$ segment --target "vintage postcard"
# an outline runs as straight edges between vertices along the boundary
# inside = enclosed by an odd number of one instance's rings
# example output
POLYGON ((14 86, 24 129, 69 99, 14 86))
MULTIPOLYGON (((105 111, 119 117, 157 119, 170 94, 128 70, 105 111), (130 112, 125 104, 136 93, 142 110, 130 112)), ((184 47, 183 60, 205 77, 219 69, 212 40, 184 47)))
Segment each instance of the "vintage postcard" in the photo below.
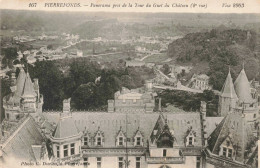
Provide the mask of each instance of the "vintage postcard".
POLYGON ((0 87, 0 168, 63 168, 68 167, 93 168, 259 168, 260 120, 260 0, 99 0, 0 0, 0 33, 1 37, 0 60, 0 87))

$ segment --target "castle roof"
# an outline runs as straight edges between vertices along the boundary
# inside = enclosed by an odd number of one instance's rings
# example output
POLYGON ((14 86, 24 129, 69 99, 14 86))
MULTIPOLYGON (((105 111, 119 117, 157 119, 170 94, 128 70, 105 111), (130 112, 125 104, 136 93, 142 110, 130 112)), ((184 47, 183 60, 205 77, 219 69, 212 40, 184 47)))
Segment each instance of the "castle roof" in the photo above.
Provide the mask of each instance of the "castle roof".
POLYGON ((244 121, 243 116, 242 118, 241 114, 235 113, 230 113, 225 117, 217 127, 210 135, 208 139, 208 147, 211 152, 218 155, 220 150, 220 147, 227 137, 231 137, 230 138, 236 149, 235 149, 237 153, 236 156, 236 160, 242 162, 244 158, 244 156, 245 148, 248 142, 252 137, 252 133, 247 125, 244 121))
MULTIPOLYGON (((71 124, 67 124, 62 122, 59 126, 56 131, 56 133, 58 129, 63 129, 67 136, 71 136, 75 135, 75 128, 70 128, 73 123, 75 123, 76 127, 81 131, 86 130, 93 137, 98 129, 102 131, 104 135, 105 140, 104 147, 115 147, 115 142, 116 136, 120 128, 125 132, 127 132, 127 137, 132 139, 135 135, 138 128, 142 133, 144 140, 144 146, 146 146, 147 141, 150 137, 154 127, 161 113, 134 112, 126 116, 126 113, 116 112, 112 113, 104 112, 83 112, 73 112, 69 122, 71 124), (127 130, 126 129, 126 117, 128 125, 127 130)), ((184 146, 184 142, 183 138, 186 134, 188 127, 192 126, 193 130, 195 131, 197 136, 197 140, 195 146, 202 146, 201 134, 200 113, 196 112, 163 112, 166 119, 170 130, 174 130, 174 137, 176 137, 178 144, 184 146)), ((60 116, 58 112, 45 112, 43 114, 49 122, 57 122, 60 116)), ((128 145, 130 146, 135 144, 130 142, 128 145)), ((162 127, 163 129, 164 123, 162 127)))
POLYGON ((20 102, 20 98, 22 95, 24 87, 24 85, 26 78, 26 74, 23 68, 20 68, 20 72, 17 79, 16 84, 16 89, 15 93, 13 97, 13 101, 14 103, 18 103, 20 102))
POLYGON ((237 78, 234 84, 235 85, 235 89, 237 94, 240 101, 247 103, 252 103, 253 101, 253 99, 251 93, 250 84, 246 75, 244 68, 243 68, 237 78))
POLYGON ((31 80, 30 76, 28 72, 26 74, 23 68, 21 68, 16 83, 16 88, 15 92, 10 94, 10 95, 6 97, 8 101, 8 102, 13 103, 20 103, 20 100, 22 96, 36 96, 36 94, 34 90, 34 85, 31 80))
POLYGON ((154 142, 154 140, 158 139, 159 135, 160 136, 164 129, 164 127, 166 124, 165 120, 163 115, 161 115, 163 114, 159 115, 158 119, 151 134, 150 138, 152 143, 154 142))
POLYGON ((37 125, 34 120, 31 116, 25 116, 25 118, 22 118, 15 129, 14 128, 14 132, 11 133, 9 137, 6 137, 2 138, 0 144, 2 148, 3 154, 3 158, 6 162, 13 157, 17 159, 26 160, 32 160, 36 161, 37 158, 39 158, 40 153, 44 151, 38 149, 37 151, 35 150, 34 145, 40 145, 40 147, 45 140, 44 139, 44 138, 37 128, 37 125))
POLYGON ((74 121, 70 115, 62 117, 61 117, 58 122, 57 126, 53 134, 53 137, 59 139, 61 139, 71 137, 78 134, 79 133, 78 129, 75 124, 74 121))
POLYGON ((36 94, 34 90, 34 86, 31 80, 29 73, 27 72, 25 81, 24 85, 23 92, 22 96, 33 96, 31 97, 36 96, 36 94))
POLYGON ((229 70, 229 72, 226 79, 223 87, 221 91, 221 95, 222 97, 226 97, 234 99, 237 99, 238 98, 234 88, 234 86, 230 72, 229 70))

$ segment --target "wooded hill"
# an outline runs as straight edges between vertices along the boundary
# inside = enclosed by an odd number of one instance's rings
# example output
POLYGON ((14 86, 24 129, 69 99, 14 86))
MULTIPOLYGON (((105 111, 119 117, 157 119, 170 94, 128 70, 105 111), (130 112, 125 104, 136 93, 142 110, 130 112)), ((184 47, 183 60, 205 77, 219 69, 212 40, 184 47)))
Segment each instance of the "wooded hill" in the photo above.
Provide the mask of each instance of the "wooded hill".
POLYGON ((205 73, 210 76, 210 84, 212 84, 214 89, 221 90, 223 84, 227 74, 228 68, 230 66, 233 79, 235 79, 242 67, 243 61, 245 65, 245 69, 249 79, 257 78, 255 79, 260 80, 260 57, 255 53, 255 49, 257 46, 257 42, 256 33, 252 31, 240 30, 239 29, 223 30, 213 29, 209 32, 191 33, 182 38, 172 42, 168 47, 168 56, 177 60, 177 64, 189 64, 196 68, 196 72, 201 72, 205 73))

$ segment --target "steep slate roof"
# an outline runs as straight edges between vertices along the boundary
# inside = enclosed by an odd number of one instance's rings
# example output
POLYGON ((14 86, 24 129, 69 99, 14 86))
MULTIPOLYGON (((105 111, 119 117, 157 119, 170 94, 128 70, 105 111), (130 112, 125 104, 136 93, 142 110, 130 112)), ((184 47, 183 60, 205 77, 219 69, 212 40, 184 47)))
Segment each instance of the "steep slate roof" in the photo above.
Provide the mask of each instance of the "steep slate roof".
POLYGON ((29 73, 27 72, 25 81, 24 85, 23 92, 22 96, 33 96, 31 97, 36 96, 36 94, 34 90, 34 86, 31 80, 29 73))
POLYGON ((166 124, 164 116, 161 114, 160 114, 158 119, 155 125, 153 130, 152 130, 150 138, 152 143, 154 142, 154 140, 158 139, 158 138, 161 134, 163 131, 165 124, 166 124), (156 131, 156 134, 153 132, 156 131))
POLYGON ((56 128, 53 134, 53 137, 56 138, 65 138, 73 136, 78 134, 79 132, 71 116, 69 115, 67 116, 65 116, 60 118, 56 128))
MULTIPOLYGON (((136 131, 139 129, 144 137, 144 145, 145 147, 148 139, 149 139, 155 125, 159 117, 160 113, 153 113, 137 112, 129 113, 126 117, 126 113, 114 112, 115 113, 101 112, 72 112, 71 124, 73 121, 80 132, 85 130, 89 132, 92 138, 99 128, 104 134, 104 147, 115 147, 116 136, 121 127, 122 131, 126 133, 126 119, 127 117, 128 124, 127 137, 131 138, 131 142, 128 144, 129 146, 133 145, 132 139, 135 135, 136 131)), ((201 146, 201 134, 200 113, 196 112, 186 112, 182 113, 174 112, 166 112, 162 114, 167 118, 168 124, 170 130, 174 130, 174 137, 176 137, 178 145, 184 145, 184 138, 189 127, 191 126, 196 133, 198 139, 197 140, 195 146, 201 146)), ((59 121, 59 113, 51 112, 50 113, 44 112, 43 114, 49 122, 55 122, 59 121)), ((69 131, 71 135, 75 132, 69 131)), ((67 127, 65 125, 65 130, 67 127)))
POLYGON ((36 161, 40 161, 41 159, 42 145, 32 145, 32 150, 35 157, 36 161))
POLYGON ((220 146, 223 142, 228 136, 231 138, 233 144, 239 148, 236 160, 239 161, 243 161, 245 148, 248 142, 252 135, 247 126, 247 125, 241 115, 237 113, 230 113, 225 117, 217 127, 211 134, 208 139, 208 147, 211 152, 218 155, 220 150, 220 146))
POLYGON ((224 118, 225 117, 206 117, 206 126, 205 129, 204 127, 205 133, 206 131, 209 136, 216 128, 221 122, 224 118))
POLYGON ((13 98, 14 103, 19 103, 20 101, 20 97, 22 96, 23 88, 24 90, 24 85, 26 77, 26 74, 23 68, 22 69, 21 67, 20 72, 17 79, 16 84, 16 90, 14 95, 13 98))
POLYGON ((222 97, 226 97, 236 99, 238 98, 234 88, 234 86, 230 72, 229 70, 229 72, 226 79, 222 89, 221 91, 221 95, 222 97))
POLYGON ((8 162, 8 160, 14 158, 19 160, 26 161, 32 160, 35 161, 39 154, 37 154, 35 149, 33 149, 33 145, 40 145, 44 142, 44 138, 39 131, 37 127, 37 125, 34 120, 31 116, 27 116, 23 122, 22 121, 16 130, 16 131, 11 134, 8 138, 1 142, 3 153, 3 160, 8 162), (36 157, 35 154, 37 155, 36 157))
POLYGON ((234 84, 235 85, 235 89, 240 101, 247 103, 252 103, 253 101, 253 99, 251 93, 250 84, 246 75, 244 68, 243 68, 237 78, 234 84))
POLYGON ((34 85, 31 80, 29 73, 26 74, 23 68, 21 68, 16 83, 16 88, 15 92, 10 94, 4 98, 10 103, 20 104, 20 100, 22 96, 36 96, 36 94, 34 90, 34 85))

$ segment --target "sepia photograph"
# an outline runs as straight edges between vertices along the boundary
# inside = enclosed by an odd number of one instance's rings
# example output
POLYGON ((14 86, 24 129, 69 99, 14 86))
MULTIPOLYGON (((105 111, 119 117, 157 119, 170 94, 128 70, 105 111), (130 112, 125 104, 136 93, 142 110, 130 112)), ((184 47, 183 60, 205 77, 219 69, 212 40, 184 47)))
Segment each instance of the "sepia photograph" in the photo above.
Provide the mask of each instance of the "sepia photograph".
MULTIPOLYGON (((1 97, 0 106, 0 168, 63 168, 67 167, 96 168, 258 168, 260 124, 260 13, 246 13, 152 12, 58 11, 15 9, 0 9, 0 35, 1 39, 0 60, 1 97)), ((72 4, 60 3, 45 3, 46 7, 73 7, 84 6, 79 3, 72 4)), ((90 7, 102 8, 109 4, 91 3, 90 7)), ((175 4, 175 7, 185 7, 185 4, 175 4)))

